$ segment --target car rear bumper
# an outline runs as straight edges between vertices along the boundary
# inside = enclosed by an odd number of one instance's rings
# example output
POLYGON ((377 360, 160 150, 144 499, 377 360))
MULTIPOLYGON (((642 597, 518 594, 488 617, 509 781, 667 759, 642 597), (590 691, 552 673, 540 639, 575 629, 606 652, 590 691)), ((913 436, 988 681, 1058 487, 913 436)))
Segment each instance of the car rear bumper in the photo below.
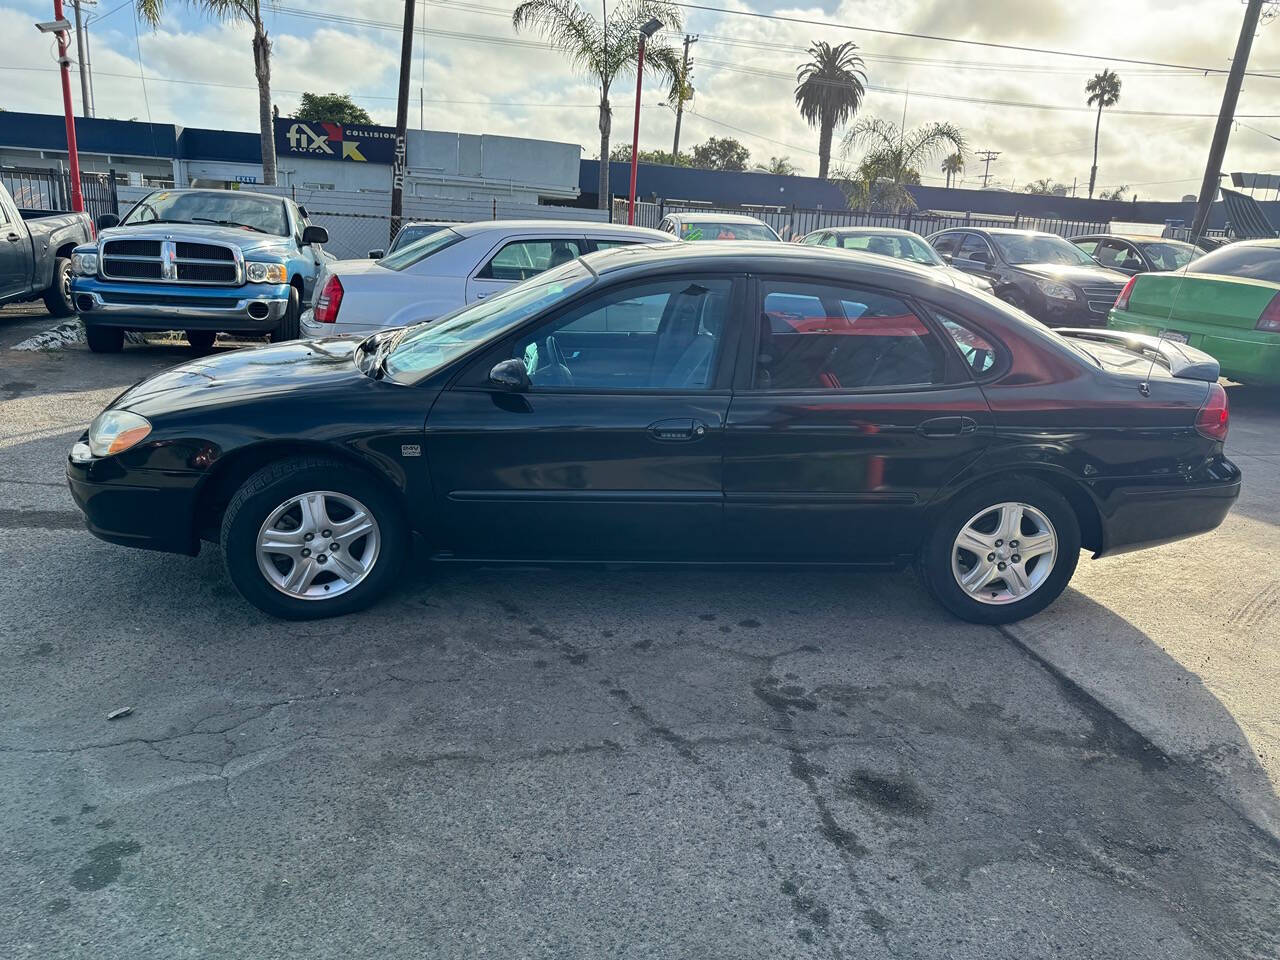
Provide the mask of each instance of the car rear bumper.
POLYGON ((193 514, 196 476, 189 487, 175 485, 175 477, 168 471, 153 484, 148 482, 147 471, 130 470, 127 475, 108 459, 81 464, 68 459, 67 478, 72 498, 83 513, 88 531, 106 542, 140 548, 192 555, 199 553, 200 543, 194 532, 193 514))
POLYGON ((388 326, 365 323, 319 323, 314 320, 314 311, 309 308, 302 313, 300 320, 301 339, 315 339, 349 335, 355 335, 366 336, 389 328, 388 326))
POLYGON ((1241 491, 1241 472, 1232 461, 1220 456, 1211 461, 1189 481, 1156 485, 1114 485, 1101 496, 1102 542, 1094 557, 1116 554, 1186 538, 1213 530, 1221 524, 1241 491))
POLYGON ((1114 311, 1109 316, 1107 326, 1113 329, 1159 336, 1163 332, 1173 332, 1185 335, 1189 344, 1209 354, 1218 361, 1223 376, 1229 379, 1259 385, 1280 385, 1280 334, 1248 329, 1234 328, 1172 318, 1161 326, 1149 317, 1114 311))
POLYGON ((287 284, 260 284, 219 288, 194 285, 105 283, 94 278, 76 277, 73 281, 73 301, 84 322, 89 325, 140 330, 200 329, 204 330, 267 333, 275 328, 288 310, 291 287, 287 284))

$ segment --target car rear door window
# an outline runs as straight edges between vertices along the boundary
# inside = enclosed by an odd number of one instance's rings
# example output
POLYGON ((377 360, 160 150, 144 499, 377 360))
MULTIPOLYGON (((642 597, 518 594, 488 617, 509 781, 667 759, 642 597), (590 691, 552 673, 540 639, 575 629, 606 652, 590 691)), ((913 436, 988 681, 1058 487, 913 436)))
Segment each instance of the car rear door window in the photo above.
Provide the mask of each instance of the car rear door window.
POLYGON ((942 383, 945 377, 945 352, 942 344, 904 301, 875 291, 800 281, 764 281, 757 353, 753 384, 755 389, 778 390, 852 390, 942 383))
POLYGON ((635 246, 640 242, 633 240, 611 239, 593 239, 592 242, 596 250, 605 250, 620 247, 626 247, 635 246))
POLYGON ((511 241, 501 248, 476 275, 478 279, 521 281, 577 258, 583 253, 583 243, 575 238, 552 238, 511 241))

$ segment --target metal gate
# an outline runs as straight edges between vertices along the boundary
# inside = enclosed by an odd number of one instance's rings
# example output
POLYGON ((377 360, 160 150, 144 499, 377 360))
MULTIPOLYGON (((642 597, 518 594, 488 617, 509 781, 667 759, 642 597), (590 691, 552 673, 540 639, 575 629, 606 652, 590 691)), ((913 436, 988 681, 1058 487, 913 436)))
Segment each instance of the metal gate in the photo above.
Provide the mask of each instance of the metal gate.
MULTIPOLYGON (((0 167, 0 183, 4 184, 19 209, 49 212, 67 211, 71 209, 71 181, 69 172, 44 168, 0 167)), ((81 172, 80 180, 85 209, 93 218, 105 213, 119 214, 119 209, 114 170, 105 174, 81 172)))

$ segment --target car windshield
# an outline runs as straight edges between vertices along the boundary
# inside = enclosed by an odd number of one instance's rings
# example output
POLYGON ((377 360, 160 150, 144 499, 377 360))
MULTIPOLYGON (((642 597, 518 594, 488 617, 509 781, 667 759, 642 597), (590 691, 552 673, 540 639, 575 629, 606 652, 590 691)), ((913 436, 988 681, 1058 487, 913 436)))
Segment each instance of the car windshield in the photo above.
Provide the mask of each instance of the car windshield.
POLYGON ((700 221, 680 224, 680 238, 687 241, 722 240, 743 240, 776 241, 780 239, 772 229, 764 223, 700 221))
POLYGON ((1007 234, 993 233, 989 236, 1009 264, 1056 264, 1097 266, 1092 258, 1077 246, 1060 237, 1047 234, 1007 234))
POLYGON ((1272 282, 1280 282, 1280 246, 1262 244, 1234 243, 1207 254, 1195 261, 1194 272, 1255 279, 1272 282))
POLYGON ((407 328, 399 342, 386 358, 385 372, 391 379, 403 382, 415 382, 482 343, 501 334, 558 301, 590 286, 595 276, 576 260, 487 298, 466 306, 440 319, 407 328))
POLYGON ((414 265, 461 240, 462 236, 447 228, 439 228, 423 237, 405 245, 377 261, 380 266, 399 271, 414 265))
POLYGON ((1153 264, 1156 270, 1177 270, 1203 255, 1202 251, 1190 244, 1179 241, 1163 240, 1158 242, 1141 243, 1139 245, 1146 256, 1153 264))
POLYGON ((215 224, 235 227, 280 236, 288 236, 291 232, 284 201, 230 191, 159 191, 139 200, 122 222, 122 226, 157 222, 215 224))
POLYGON ((845 249, 857 250, 931 266, 944 266, 945 264, 933 249, 923 239, 907 234, 893 234, 863 234, 837 235, 840 246, 845 249))

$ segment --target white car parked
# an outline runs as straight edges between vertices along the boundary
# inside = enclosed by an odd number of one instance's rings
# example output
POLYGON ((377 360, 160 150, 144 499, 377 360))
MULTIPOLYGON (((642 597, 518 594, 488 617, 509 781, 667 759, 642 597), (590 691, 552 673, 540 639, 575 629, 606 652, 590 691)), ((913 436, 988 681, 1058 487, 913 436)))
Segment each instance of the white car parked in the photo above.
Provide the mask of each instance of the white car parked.
POLYGON ((324 274, 317 282, 311 307, 301 317, 302 337, 321 337, 370 332, 432 319, 593 251, 626 245, 673 242, 672 236, 652 229, 583 221, 482 221, 449 225, 380 259, 336 261, 327 264, 324 274))

